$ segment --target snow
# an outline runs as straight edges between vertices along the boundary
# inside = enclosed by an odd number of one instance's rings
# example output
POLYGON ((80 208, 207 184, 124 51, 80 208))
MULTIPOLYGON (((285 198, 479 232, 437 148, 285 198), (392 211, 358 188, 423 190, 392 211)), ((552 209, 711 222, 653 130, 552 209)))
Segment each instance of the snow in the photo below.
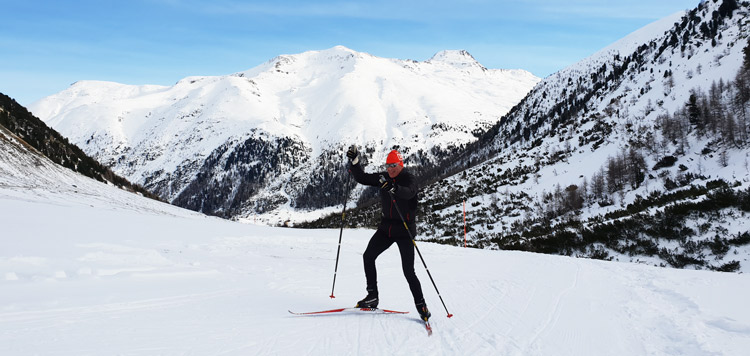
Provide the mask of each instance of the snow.
MULTIPOLYGON (((476 141, 473 130, 487 128, 516 104, 541 79, 524 70, 485 69, 467 51, 442 51, 430 60, 422 62, 377 57, 341 46, 329 49, 279 56, 251 69, 224 76, 186 77, 170 87, 147 85, 133 85, 96 81, 79 81, 67 89, 30 105, 30 111, 92 156, 132 182, 142 184, 156 173, 173 174, 186 162, 201 162, 218 147, 227 142, 243 142, 257 130, 271 137, 287 137, 303 143, 312 162, 325 150, 338 150, 354 143, 375 148, 379 153, 395 145, 409 147, 412 152, 476 141), (449 127, 454 129, 444 130, 435 127, 449 127)), ((268 184, 267 188, 284 183, 279 180, 268 184)), ((197 165, 188 171, 191 177, 197 169, 197 165)), ((180 191, 174 191, 167 199, 173 199, 180 191)), ((384 160, 384 152, 381 157, 372 157, 374 161, 384 160)))
MULTIPOLYGON (((661 152, 639 149, 644 155, 648 172, 643 184, 635 189, 627 188, 611 196, 613 204, 603 207, 591 199, 585 202, 582 210, 562 217, 559 221, 571 218, 584 222, 593 217, 604 217, 606 213, 625 208, 639 196, 646 197, 655 192, 668 192, 663 181, 688 173, 706 177, 691 183, 702 186, 712 180, 720 179, 738 185, 737 190, 747 189, 750 185, 749 153, 747 148, 718 145, 713 137, 699 137, 693 132, 687 138, 685 153, 681 154, 678 146, 665 140, 658 119, 659 115, 673 114, 684 107, 693 89, 707 92, 713 82, 733 80, 741 65, 747 40, 744 29, 748 26, 747 5, 739 11, 720 28, 721 36, 715 42, 694 34, 684 50, 668 48, 657 57, 658 50, 675 24, 682 21, 687 12, 679 12, 654 22, 540 82, 500 129, 508 132, 518 123, 522 128, 528 125, 529 119, 548 114, 567 95, 576 90, 582 100, 580 87, 587 88, 594 82, 591 78, 600 68, 607 68, 599 77, 611 73, 615 65, 622 65, 622 59, 638 53, 647 59, 639 69, 630 70, 618 80, 610 82, 585 103, 586 108, 565 123, 553 130, 549 119, 528 141, 504 146, 512 138, 501 133, 495 139, 497 154, 494 158, 446 179, 442 184, 422 188, 433 191, 423 195, 427 197, 446 186, 464 187, 460 191, 465 192, 475 177, 497 176, 509 169, 540 164, 539 171, 528 175, 530 179, 498 184, 496 191, 467 198, 467 220, 474 234, 470 233, 468 239, 485 234, 522 233, 520 229, 512 229, 513 224, 541 217, 550 205, 543 197, 545 193, 554 192, 558 185, 563 189, 571 185, 581 188, 586 180, 590 187, 593 175, 607 166, 607 159, 620 156, 623 151, 637 146, 632 141, 653 133, 656 144, 666 143, 661 152), (611 134, 600 134, 604 140, 596 149, 592 141, 580 146, 579 139, 590 137, 586 132, 599 123, 611 125, 611 134), (678 156, 678 162, 672 168, 650 169, 666 154, 678 156), (494 215, 483 224, 478 222, 493 204, 507 213, 494 215), (513 201, 509 194, 526 193, 530 198, 513 201), (709 146, 716 152, 706 155, 701 152, 709 146), (726 154, 727 164, 720 163, 720 154, 726 154), (664 75, 668 70, 670 74, 671 87, 664 75), (541 144, 531 147, 535 139, 541 139, 541 144), (532 206, 530 210, 519 209, 520 206, 532 206), (562 152, 562 160, 552 159, 562 152)), ((748 231, 748 220, 745 212, 733 208, 722 210, 710 229, 698 233, 691 241, 704 241, 718 236, 729 238, 748 231)), ((718 265, 735 260, 741 263, 740 272, 750 272, 750 247, 738 246, 721 259, 710 261, 718 265)), ((618 260, 660 265, 665 261, 649 256, 629 256, 610 251, 610 256, 618 260)), ((460 204, 454 204, 434 213, 443 220, 461 221, 460 204)), ((722 2, 705 2, 695 13, 706 23, 722 2)), ((437 229, 431 237, 451 239, 456 235, 451 229, 437 229)), ((709 223, 703 217, 693 217, 691 222, 697 226, 709 223)), ((674 249, 677 245, 661 238, 660 247, 674 249)), ((653 214, 662 207, 647 211, 653 214)))
MULTIPOLYGON (((434 334, 428 338, 416 315, 395 247, 378 258, 382 307, 411 312, 405 315, 339 315, 307 317, 291 316, 286 310, 309 311, 351 306, 365 294, 361 257, 372 230, 344 229, 334 300, 329 298, 340 231, 286 229, 255 225, 251 215, 239 223, 216 219, 147 199, 79 176, 29 152, 28 147, 13 142, 12 136, 0 129, 0 349, 3 355, 57 354, 200 355, 352 354, 539 355, 741 355, 750 347, 750 281, 745 260, 740 274, 652 267, 660 261, 644 258, 644 264, 601 261, 509 251, 480 250, 417 242, 447 307, 446 311, 419 260, 415 267, 433 315, 434 334)), ((358 141, 405 140, 413 136, 444 143, 459 137, 451 131, 436 139, 421 127, 455 115, 468 122, 493 119, 502 109, 482 109, 485 115, 450 112, 440 102, 475 100, 470 96, 415 96, 408 100, 393 96, 392 92, 435 93, 434 86, 476 87, 480 77, 502 72, 485 69, 462 51, 443 51, 427 62, 388 60, 337 47, 328 50, 281 56, 248 71, 222 77, 188 77, 171 87, 133 86, 101 82, 82 82, 38 105, 53 126, 65 127, 81 143, 100 130, 110 135, 91 146, 115 158, 128 146, 137 151, 171 153, 142 163, 133 174, 155 168, 170 170, 230 139, 222 134, 259 126, 274 134, 298 135, 313 146, 333 145, 339 137, 358 141), (414 79, 437 73, 444 77, 428 84, 414 79), (322 101, 317 92, 330 92, 337 87, 334 99, 322 101), (363 93, 379 99, 385 106, 356 98, 363 93), (386 132, 370 130, 385 125, 396 128, 386 132), (257 116, 239 115, 249 106, 257 116), (402 114, 417 122, 397 119, 402 114), (377 73, 399 73, 386 78, 377 73)), ((716 52, 696 48, 692 57, 675 53, 669 62, 654 64, 657 75, 670 67, 678 81, 672 93, 645 71, 605 97, 596 111, 603 111, 610 98, 623 96, 623 102, 632 104, 603 148, 592 153, 587 144, 569 158, 543 168, 537 182, 502 187, 492 198, 475 197, 466 203, 471 218, 473 202, 481 209, 502 193, 526 191, 535 197, 557 185, 579 184, 625 145, 624 120, 642 114, 648 100, 666 99, 662 107, 640 119, 651 125, 659 111, 670 112, 684 104, 689 89, 715 80, 732 78, 741 58, 739 47, 728 48, 729 39, 739 36, 738 27, 727 28, 716 52), (650 85, 654 88, 640 99, 632 89, 650 85)), ((550 86, 600 66, 617 52, 624 56, 643 43, 664 33, 681 14, 676 14, 647 27, 545 80, 550 86)), ((746 150, 729 150, 730 166, 723 167, 697 153, 708 143, 696 139, 680 163, 747 187, 750 181, 746 150)), ((522 157, 489 166, 494 172, 533 162, 534 156, 563 149, 554 137, 522 157)), ((645 186, 622 197, 620 206, 663 186, 658 180, 646 181, 645 186)), ((747 230, 747 217, 736 215, 723 223, 731 234, 747 230)), ((605 212, 612 207, 585 211, 583 218, 605 212)), ((507 75, 525 78, 522 72, 503 71, 507 75)), ((500 217, 505 224, 519 217, 500 217)), ((676 167, 663 170, 678 174, 676 167)), ((750 254, 744 247, 739 256, 750 254)))
MULTIPOLYGON (((675 23, 680 22, 687 11, 679 11, 661 19, 657 20, 635 31, 623 38, 600 50, 587 59, 590 61, 597 59, 605 59, 617 53, 624 55, 628 55, 634 52, 638 47, 660 35, 663 35, 673 27, 675 23)), ((582 63, 574 64, 580 66, 582 63)))
POLYGON ((420 261, 415 266, 432 313, 433 335, 428 337, 414 309, 395 248, 388 249, 378 260, 381 307, 411 312, 404 315, 340 315, 304 317, 290 315, 286 310, 309 311, 351 306, 365 294, 361 257, 372 230, 344 229, 334 299, 330 298, 339 231, 287 229, 243 224, 205 216, 151 200, 87 179, 31 154, 23 146, 8 144, 10 135, 2 133, 0 147, 11 155, 0 155, 0 215, 2 223, 0 246, 0 344, 3 355, 55 354, 60 355, 115 354, 140 355, 286 355, 293 354, 328 355, 350 354, 371 355, 415 354, 476 355, 740 355, 750 347, 750 310, 745 306, 750 295, 750 276, 743 274, 682 270, 508 251, 476 250, 421 242, 417 243, 452 317, 448 317, 420 261))

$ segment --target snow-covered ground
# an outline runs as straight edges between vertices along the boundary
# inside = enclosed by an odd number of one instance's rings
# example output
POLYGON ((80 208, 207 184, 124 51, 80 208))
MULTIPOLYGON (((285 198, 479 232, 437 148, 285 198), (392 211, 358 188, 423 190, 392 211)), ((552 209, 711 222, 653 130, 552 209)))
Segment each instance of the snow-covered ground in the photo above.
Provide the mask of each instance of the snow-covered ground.
POLYGON ((416 268, 433 314, 434 335, 428 337, 416 314, 400 267, 397 249, 391 248, 378 259, 381 306, 411 312, 404 315, 340 315, 304 317, 290 315, 286 310, 309 311, 351 306, 365 294, 361 255, 372 231, 345 229, 334 299, 330 298, 339 230, 305 230, 262 227, 210 218, 150 200, 62 171, 48 183, 33 175, 31 169, 55 170, 40 160, 22 175, 14 174, 6 157, 0 160, 0 354, 9 355, 457 355, 742 355, 750 348, 750 275, 682 270, 516 252, 467 249, 419 242, 419 247, 453 318, 449 318, 419 261, 416 268))

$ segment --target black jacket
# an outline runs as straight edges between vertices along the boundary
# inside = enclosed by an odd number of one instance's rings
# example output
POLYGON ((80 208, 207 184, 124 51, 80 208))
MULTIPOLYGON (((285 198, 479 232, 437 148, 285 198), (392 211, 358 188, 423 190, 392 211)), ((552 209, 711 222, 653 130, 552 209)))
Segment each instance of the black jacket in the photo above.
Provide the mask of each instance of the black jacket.
MULTIPOLYGON (((380 187, 381 185, 379 181, 381 176, 389 180, 392 180, 397 187, 395 194, 395 203, 403 216, 404 221, 405 221, 412 236, 416 237, 416 215, 418 200, 418 187, 416 183, 416 179, 404 168, 399 175, 392 179, 388 176, 387 172, 373 173, 365 173, 359 164, 353 165, 349 164, 350 171, 356 181, 361 184, 371 186, 380 187)), ((388 235, 386 236, 397 238, 409 238, 409 234, 406 230, 392 199, 389 193, 381 190, 380 193, 382 213, 381 220, 378 230, 388 235)))

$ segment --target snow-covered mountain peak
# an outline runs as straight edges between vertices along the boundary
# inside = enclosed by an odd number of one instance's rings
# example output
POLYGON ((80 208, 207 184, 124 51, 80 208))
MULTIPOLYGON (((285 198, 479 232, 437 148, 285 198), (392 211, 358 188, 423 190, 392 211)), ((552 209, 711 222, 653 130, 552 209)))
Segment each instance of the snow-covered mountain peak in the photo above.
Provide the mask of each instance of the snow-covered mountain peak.
POLYGON ((265 63, 251 69, 235 74, 241 76, 252 77, 264 72, 272 72, 288 74, 300 72, 305 69, 320 72, 319 69, 323 69, 329 73, 344 70, 349 71, 353 69, 355 62, 367 58, 374 59, 375 57, 369 54, 356 51, 340 45, 324 50, 316 50, 308 51, 297 54, 284 54, 273 58, 265 63))
MULTIPOLYGON (((186 77, 170 87, 138 86, 100 82, 83 82, 31 105, 33 112, 90 154, 130 180, 141 184, 170 200, 182 195, 196 202, 204 212, 217 213, 224 208, 207 208, 194 193, 209 183, 199 179, 220 179, 228 193, 226 197, 210 199, 216 203, 225 198, 244 204, 259 193, 273 196, 272 202, 256 203, 255 210, 266 211, 284 201, 302 207, 311 202, 326 204, 320 197, 296 198, 305 187, 334 184, 331 177, 324 179, 310 174, 320 163, 340 159, 341 148, 354 143, 367 148, 373 162, 382 162, 387 149, 400 146, 408 159, 423 165, 433 164, 461 146, 469 143, 517 104, 540 79, 525 71, 486 70, 465 51, 443 51, 427 62, 376 57, 340 46, 327 49, 280 56, 249 70, 222 76, 186 77), (197 187, 183 192, 192 181, 197 187)), ((218 196, 215 191, 204 196, 218 196)), ((181 204, 193 208, 191 202, 181 204)))
POLYGON ((439 52, 438 52, 426 62, 435 64, 440 63, 446 64, 460 69, 475 68, 486 70, 486 68, 479 63, 467 50, 444 50, 439 52))
POLYGON ((157 85, 131 85, 108 81, 88 80, 81 80, 73 83, 70 87, 63 91, 61 96, 69 99, 85 97, 89 97, 93 100, 101 100, 106 98, 101 97, 101 93, 116 93, 118 97, 123 96, 136 96, 151 91, 165 89, 169 87, 157 85))

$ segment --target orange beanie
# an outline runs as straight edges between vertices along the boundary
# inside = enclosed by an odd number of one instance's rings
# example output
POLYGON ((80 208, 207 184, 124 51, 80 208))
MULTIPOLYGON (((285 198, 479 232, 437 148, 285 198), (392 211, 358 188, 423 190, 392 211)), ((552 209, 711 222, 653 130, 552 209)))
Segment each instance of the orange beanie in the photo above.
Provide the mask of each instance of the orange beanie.
POLYGON ((399 163, 399 165, 403 167, 404 166, 402 157, 400 153, 396 150, 392 150, 388 155, 386 160, 386 164, 399 163))

